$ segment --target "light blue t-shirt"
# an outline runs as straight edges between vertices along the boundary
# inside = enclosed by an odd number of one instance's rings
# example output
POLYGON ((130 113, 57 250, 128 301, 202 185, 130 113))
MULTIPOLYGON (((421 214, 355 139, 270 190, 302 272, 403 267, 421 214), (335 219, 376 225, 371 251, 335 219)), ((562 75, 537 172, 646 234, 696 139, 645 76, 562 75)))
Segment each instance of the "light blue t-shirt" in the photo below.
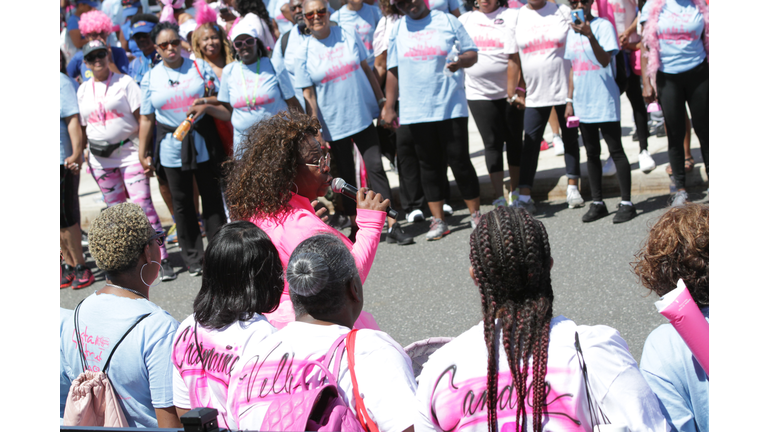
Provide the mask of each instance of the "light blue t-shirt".
MULTIPOLYGON (((666 0, 659 17, 658 26, 658 35, 660 50, 660 63, 659 71, 672 74, 677 74, 688 71, 705 61, 707 56, 701 36, 704 30, 704 23, 703 16, 691 0, 666 0)), ((649 19, 650 10, 655 2, 649 1, 644 5, 639 21, 642 24, 649 19)))
POLYGON ((130 62, 127 74, 133 78, 140 85, 144 76, 158 61, 155 61, 156 51, 152 52, 149 57, 145 56, 143 52, 140 49, 138 52, 133 54, 137 57, 130 62))
POLYGON ((382 14, 379 8, 363 3, 362 8, 358 11, 351 11, 345 5, 331 15, 331 21, 335 21, 341 26, 356 33, 361 40, 366 50, 367 54, 366 60, 372 68, 374 60, 373 45, 373 37, 377 24, 382 17, 382 14))
MULTIPOLYGON (((142 314, 151 313, 128 334, 118 347, 106 372, 120 401, 129 427, 157 427, 155 408, 165 408, 173 406, 173 366, 171 358, 173 339, 179 323, 160 307, 145 299, 133 299, 107 294, 93 294, 85 299, 80 308, 78 319, 81 340, 89 369, 97 372, 102 370, 114 346, 142 314)), ((73 318, 62 322, 61 353, 61 365, 70 383, 83 371, 73 318)))
POLYGON ((277 24, 280 35, 290 30, 293 25, 283 14, 281 10, 281 7, 289 2, 289 0, 272 0, 270 3, 270 8, 272 9, 267 9, 270 17, 274 19, 277 24))
POLYGON ((451 13, 453 10, 460 9, 460 0, 425 0, 425 3, 428 9, 442 12, 451 13))
MULTIPOLYGON (((180 69, 168 69, 163 62, 159 63, 144 76, 141 83, 141 92, 142 96, 140 114, 145 115, 154 113, 157 122, 170 126, 178 126, 183 122, 189 109, 192 105, 195 99, 202 97, 204 93, 205 83, 212 78, 218 90, 218 78, 205 60, 197 62, 200 74, 195 67, 195 61, 185 58, 180 69), (178 81, 179 85, 171 85, 169 81, 178 81), (206 80, 201 79, 200 73, 206 80)), ((167 133, 161 142, 160 153, 160 162, 163 167, 178 168, 182 166, 181 155, 181 142, 172 137, 172 133, 167 133)), ((189 130, 194 136, 194 141, 197 154, 197 163, 207 162, 209 157, 204 138, 195 131, 189 130)))
POLYGON ((461 53, 479 50, 463 26, 454 15, 432 10, 424 19, 414 20, 407 16, 397 21, 391 33, 387 55, 387 69, 398 68, 400 123, 405 124, 432 122, 461 117, 468 117, 467 101, 464 86, 464 72, 461 68, 449 77, 444 75, 447 56, 454 44, 458 39, 461 53))
MULTIPOLYGON (((664 324, 652 331, 645 342, 640 363, 640 370, 650 387, 659 399, 661 410, 673 431, 686 432, 709 431, 709 379, 701 365, 694 358, 691 351, 678 333, 671 324, 664 324)), ((709 307, 700 309, 709 323, 709 307)))
POLYGON ((338 26, 332 26, 328 37, 321 40, 311 37, 306 38, 296 55, 295 85, 299 88, 315 87, 323 132, 323 136, 326 141, 336 141, 366 129, 379 114, 378 105, 369 81, 360 64, 366 57, 366 51, 360 39, 355 33, 338 26))
MULTIPOLYGON (((60 419, 63 419, 67 397, 71 385, 71 381, 65 369, 63 362, 60 362, 60 419)), ((74 311, 60 307, 60 359, 63 358, 63 345, 61 341, 65 338, 64 329, 67 320, 71 320, 74 311)))
MULTIPOLYGON (((122 25, 125 21, 123 17, 123 6, 121 0, 105 0, 102 4, 101 11, 109 17, 113 24, 113 25, 118 26, 122 25)), ((106 43, 111 46, 119 46, 119 42, 116 35, 113 31, 108 37, 106 43)))
POLYGON ((230 63, 223 69, 218 97, 219 101, 228 103, 233 107, 232 124, 234 129, 233 154, 237 155, 239 144, 249 127, 280 112, 289 109, 285 101, 294 96, 294 91, 287 72, 283 69, 275 70, 268 57, 264 57, 249 65, 245 65, 238 61, 230 63))
POLYGON ((60 165, 64 164, 66 158, 72 155, 73 151, 67 125, 65 118, 79 113, 78 103, 75 86, 72 83, 71 79, 66 75, 60 72, 60 165))
POLYGON ((589 123, 616 122, 620 120, 620 93, 614 77, 614 57, 618 52, 618 43, 613 25, 607 20, 600 18, 595 18, 590 23, 591 29, 598 43, 611 57, 611 61, 608 66, 602 67, 598 61, 587 37, 576 33, 573 29, 569 29, 567 36, 565 52, 565 58, 571 61, 574 84, 573 103, 574 115, 579 117, 580 122, 589 123))
POLYGON ((304 38, 309 37, 299 33, 298 26, 295 24, 287 35, 282 35, 276 42, 271 60, 274 68, 278 70, 283 68, 287 71, 292 84, 294 88, 294 95, 306 112, 305 101, 303 95, 303 91, 295 85, 295 78, 296 56, 297 50, 301 47, 304 42, 304 38), (284 56, 282 50, 282 37, 288 37, 284 56))

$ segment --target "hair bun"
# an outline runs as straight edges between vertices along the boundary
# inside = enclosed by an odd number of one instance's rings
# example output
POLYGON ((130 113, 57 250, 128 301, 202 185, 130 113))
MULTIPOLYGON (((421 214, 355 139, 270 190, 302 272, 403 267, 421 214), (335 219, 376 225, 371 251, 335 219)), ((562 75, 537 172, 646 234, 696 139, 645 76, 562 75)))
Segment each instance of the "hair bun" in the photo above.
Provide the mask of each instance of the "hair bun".
POLYGON ((298 295, 306 297, 318 294, 327 284, 329 277, 329 268, 325 260, 320 254, 310 252, 300 254, 290 260, 286 273, 286 279, 289 285, 289 290, 298 295))

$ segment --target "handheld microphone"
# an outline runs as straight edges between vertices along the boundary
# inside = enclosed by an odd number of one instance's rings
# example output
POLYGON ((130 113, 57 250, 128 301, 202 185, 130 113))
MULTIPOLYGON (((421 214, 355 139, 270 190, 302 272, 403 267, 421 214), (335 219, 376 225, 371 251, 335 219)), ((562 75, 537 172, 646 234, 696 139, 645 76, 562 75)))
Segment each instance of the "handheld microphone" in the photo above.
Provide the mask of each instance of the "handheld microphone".
MULTIPOLYGON (((339 178, 334 178, 332 182, 332 191, 335 193, 340 193, 353 201, 357 202, 356 193, 357 195, 358 188, 347 183, 343 179, 339 178)), ((389 206, 387 206, 386 210, 387 216, 393 218, 397 220, 398 212, 389 206)))

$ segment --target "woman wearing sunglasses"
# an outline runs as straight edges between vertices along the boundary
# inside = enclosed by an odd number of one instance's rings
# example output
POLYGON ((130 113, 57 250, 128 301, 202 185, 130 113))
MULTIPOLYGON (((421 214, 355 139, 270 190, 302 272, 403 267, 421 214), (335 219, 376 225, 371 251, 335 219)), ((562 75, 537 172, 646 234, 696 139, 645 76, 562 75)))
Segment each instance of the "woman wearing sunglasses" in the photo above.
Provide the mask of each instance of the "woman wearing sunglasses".
POLYGON ((226 221, 226 217, 218 177, 218 164, 223 152, 218 134, 215 127, 199 127, 197 120, 207 114, 223 120, 229 120, 229 114, 224 107, 209 104, 193 105, 194 101, 206 95, 206 86, 215 85, 215 74, 207 63, 183 58, 180 52, 181 41, 177 25, 167 22, 162 22, 152 29, 150 36, 163 60, 145 75, 141 83, 140 134, 139 158, 146 173, 156 172, 167 179, 172 195, 175 221, 183 259, 192 276, 199 276, 202 271, 203 243, 196 215, 193 197, 193 179, 196 181, 202 201, 206 234, 211 238, 226 221), (178 127, 187 119, 193 123, 181 141, 172 136, 178 127), (156 143, 149 142, 157 126, 156 143))
MULTIPOLYGON (((340 176, 349 182, 355 177, 352 141, 356 145, 363 157, 371 188, 380 193, 388 200, 391 196, 390 187, 381 162, 381 152, 377 133, 372 120, 378 117, 380 107, 386 100, 366 60, 368 52, 357 34, 339 26, 331 26, 326 0, 309 0, 304 3, 304 19, 312 35, 297 52, 296 86, 303 89, 308 114, 313 115, 322 123, 323 139, 329 142, 340 176)), ((387 243, 411 244, 414 239, 404 233, 395 219, 389 217, 387 243)), ((354 221, 356 213, 354 206, 345 204, 344 213, 353 220, 351 237, 353 240, 358 228, 354 221)))
POLYGON ((470 223, 473 229, 480 218, 480 193, 478 177, 470 159, 468 131, 468 112, 462 68, 472 67, 477 61, 477 47, 463 26, 454 15, 429 10, 424 0, 401 0, 394 3, 406 16, 396 22, 391 34, 387 56, 386 102, 382 114, 382 119, 386 125, 396 125, 395 103, 399 96, 400 123, 410 125, 421 172, 422 187, 433 218, 426 236, 427 240, 437 240, 450 233, 445 217, 443 205, 448 195, 448 185, 445 166, 446 160, 454 175, 458 187, 471 215, 470 223), (457 49, 456 61, 448 61, 448 53, 457 49))
POLYGON ((239 146, 247 130, 253 125, 261 121, 289 108, 304 112, 294 95, 293 87, 285 69, 276 70, 269 58, 268 53, 261 40, 256 37, 257 31, 248 21, 237 23, 233 30, 234 42, 240 61, 229 64, 224 68, 218 99, 232 115, 232 122, 235 131, 233 149, 233 155, 239 158, 239 146))
MULTIPOLYGON (((149 181, 139 160, 138 144, 139 122, 139 110, 141 99, 140 89, 133 79, 127 75, 113 73, 108 67, 106 58, 107 46, 101 40, 94 40, 85 45, 83 51, 85 63, 93 73, 93 79, 78 88, 78 103, 80 110, 80 122, 84 127, 90 153, 88 160, 92 174, 98 185, 108 206, 126 202, 128 197, 143 209, 154 230, 160 231, 164 230, 152 202, 149 181)), ((165 244, 160 246, 161 264, 163 270, 162 281, 174 280, 176 276, 170 264, 165 244)))
MULTIPOLYGON (((99 40, 106 43, 107 39, 112 32, 113 24, 109 17, 101 11, 97 10, 85 13, 80 17, 79 29, 85 43, 95 40, 99 40)), ((125 49, 118 47, 111 47, 107 44, 107 51, 99 55, 105 55, 109 69, 115 73, 127 74, 129 69, 129 62, 125 49)), ((93 73, 83 61, 83 51, 78 51, 72 58, 67 67, 67 74, 73 78, 79 78, 82 83, 92 78, 93 73)))
POLYGON ((130 203, 121 203, 106 209, 94 220, 89 229, 89 249, 98 266, 105 274, 105 285, 80 303, 72 316, 62 323, 60 347, 61 388, 64 392, 85 368, 90 371, 103 371, 109 361, 107 372, 130 428, 182 428, 173 401, 173 381, 172 344, 179 322, 149 299, 150 289, 160 272, 160 249, 165 233, 154 229, 140 206, 130 203), (133 328, 116 348, 117 343, 129 328, 133 328), (80 342, 76 336, 79 332, 82 336, 80 342))

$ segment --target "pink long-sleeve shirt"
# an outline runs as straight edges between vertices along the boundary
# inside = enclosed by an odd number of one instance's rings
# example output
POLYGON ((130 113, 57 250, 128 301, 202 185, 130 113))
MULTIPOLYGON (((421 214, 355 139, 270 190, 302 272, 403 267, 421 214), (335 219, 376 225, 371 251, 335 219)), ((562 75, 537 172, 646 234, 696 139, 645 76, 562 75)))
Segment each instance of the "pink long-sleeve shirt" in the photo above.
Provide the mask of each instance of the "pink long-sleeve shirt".
MULTIPOLYGON (((286 212, 277 217, 260 218, 252 217, 251 221, 265 231, 277 249, 283 268, 287 268, 287 264, 294 249, 304 240, 317 233, 328 232, 336 234, 344 243, 354 257, 360 278, 364 284, 372 265, 380 239, 381 231, 386 219, 386 213, 381 211, 358 209, 356 222, 359 228, 355 244, 317 217, 309 199, 294 193, 286 212)), ((265 315, 276 328, 283 328, 287 323, 295 320, 293 308, 288 292, 288 285, 286 280, 280 306, 277 311, 265 315)), ((355 325, 356 328, 371 328, 376 325, 369 313, 363 312, 355 325)))

